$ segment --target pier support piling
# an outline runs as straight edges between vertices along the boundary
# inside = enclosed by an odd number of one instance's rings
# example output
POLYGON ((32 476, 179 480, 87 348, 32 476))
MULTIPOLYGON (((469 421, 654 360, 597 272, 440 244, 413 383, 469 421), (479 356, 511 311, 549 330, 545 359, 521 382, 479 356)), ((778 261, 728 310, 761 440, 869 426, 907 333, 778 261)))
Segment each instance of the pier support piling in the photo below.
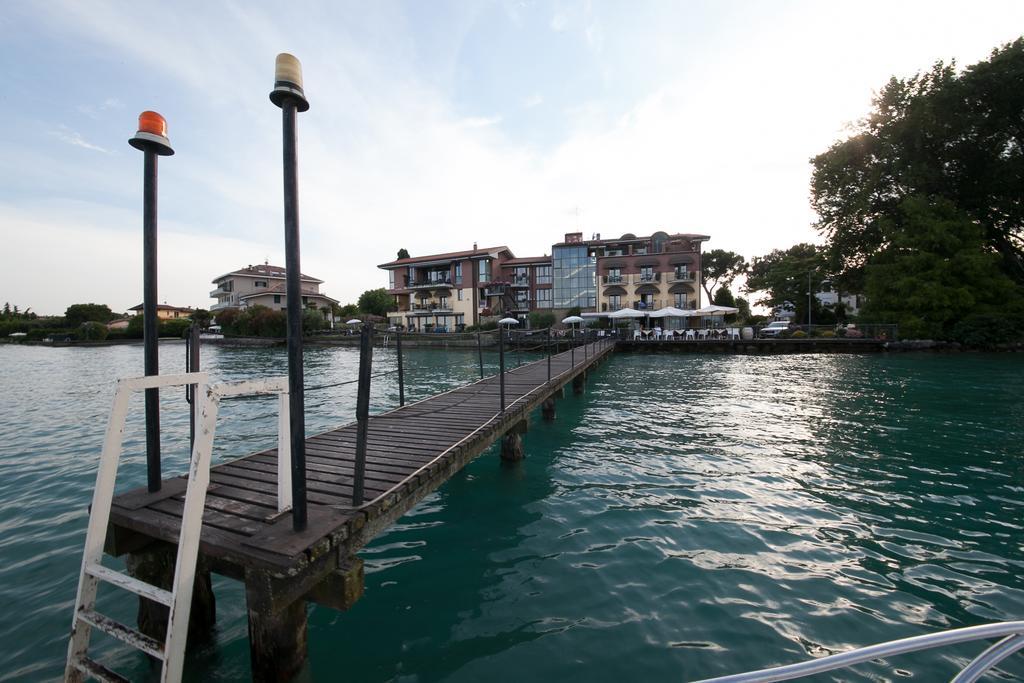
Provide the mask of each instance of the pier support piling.
POLYGON ((551 421, 556 418, 556 406, 554 397, 549 397, 542 403, 542 415, 545 420, 551 421))
POLYGON ((585 389, 585 373, 581 373, 573 378, 572 383, 572 389, 574 394, 577 395, 583 394, 585 389))
POLYGON ((509 462, 521 461, 524 457, 524 453, 521 434, 511 431, 502 436, 501 447, 501 460, 509 462))
MULTIPOLYGON (((132 577, 167 590, 172 590, 177 554, 176 546, 160 541, 126 555, 126 568, 132 577)), ((193 588, 188 634, 188 642, 201 641, 211 636, 216 622, 216 605, 210 571, 200 555, 193 588)), ((169 607, 140 596, 138 600, 137 623, 140 632, 161 642, 165 641, 169 615, 169 607)))
POLYGON ((245 579, 252 680, 259 683, 291 680, 304 667, 307 657, 307 601, 303 598, 288 600, 275 594, 275 583, 272 577, 263 572, 247 570, 245 579))

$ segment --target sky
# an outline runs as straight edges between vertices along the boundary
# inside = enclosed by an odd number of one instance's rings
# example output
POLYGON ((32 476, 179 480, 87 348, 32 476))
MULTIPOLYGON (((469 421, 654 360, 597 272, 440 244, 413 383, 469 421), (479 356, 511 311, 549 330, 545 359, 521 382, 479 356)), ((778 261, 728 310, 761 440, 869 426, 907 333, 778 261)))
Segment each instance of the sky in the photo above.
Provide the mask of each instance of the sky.
POLYGON ((1024 1, 801 1, 423 2, 27 2, 11 0, 0 15, 0 54, 6 77, 0 112, 0 300, 44 314, 61 314, 71 303, 105 303, 119 313, 142 301, 142 154, 128 145, 140 112, 152 108, 166 117, 174 156, 159 159, 159 302, 208 309, 213 278, 256 262, 284 265, 280 110, 269 101, 276 53, 291 52, 302 61, 310 110, 298 116, 302 270, 325 281, 321 290, 345 304, 388 281, 377 265, 393 259, 401 247, 416 255, 507 244, 518 257, 545 254, 567 232, 612 236, 661 230, 711 235, 704 249, 723 248, 753 257, 803 241, 819 241, 809 203, 810 159, 846 135, 890 76, 910 76, 940 60, 970 65, 1024 32, 1024 1))

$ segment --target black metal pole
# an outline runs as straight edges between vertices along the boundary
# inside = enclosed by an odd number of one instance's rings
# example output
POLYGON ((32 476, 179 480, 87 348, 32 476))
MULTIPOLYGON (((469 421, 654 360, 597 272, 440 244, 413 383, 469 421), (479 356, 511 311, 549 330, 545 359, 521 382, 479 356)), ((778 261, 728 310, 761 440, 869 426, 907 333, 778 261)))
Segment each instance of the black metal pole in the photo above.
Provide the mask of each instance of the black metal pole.
MULTIPOLYGON (((144 151, 143 264, 144 263, 143 319, 144 343, 144 375, 150 376, 159 374, 158 346, 158 335, 159 323, 156 310, 157 300, 157 212, 158 164, 156 151, 147 147, 144 151)), ((154 388, 145 390, 146 443, 147 465, 147 484, 149 492, 158 492, 161 488, 162 477, 161 473, 159 389, 154 388)))
MULTIPOLYGON (((200 371, 200 350, 199 325, 193 322, 188 329, 186 337, 186 373, 200 371)), ((189 405, 189 414, 190 452, 194 446, 195 436, 195 384, 188 384, 186 388, 186 400, 189 405)))
POLYGON ((584 336, 584 351, 585 365, 588 357, 588 349, 589 331, 585 329, 583 330, 584 336))
POLYGON ((478 354, 480 378, 483 379, 484 375, 484 368, 483 359, 482 344, 481 333, 478 329, 477 334, 478 354))
POLYGON ((516 339, 516 368, 520 367, 522 363, 521 358, 521 348, 523 339, 523 335, 521 332, 517 332, 516 339))
POLYGON ((401 339, 402 337, 400 329, 396 334, 397 368, 399 388, 399 394, 400 406, 404 406, 405 402, 404 381, 403 360, 401 339))
POLYGON ((499 375, 500 397, 500 409, 503 414, 505 410, 505 369, 504 346, 504 330, 499 325, 499 375))
POLYGON ((551 354, 552 356, 551 347, 551 328, 549 327, 547 331, 547 341, 546 345, 547 355, 547 381, 550 382, 551 378, 551 354))
POLYGON ((574 326, 571 329, 572 333, 570 345, 571 365, 575 368, 575 358, 574 354, 575 348, 575 336, 576 331, 574 326))
POLYGON ((292 98, 287 98, 282 102, 283 140, 284 197, 285 247, 286 254, 287 333, 292 491, 293 513, 293 527, 297 532, 306 528, 307 514, 305 451, 304 396, 301 279, 297 163, 296 101, 292 98))
POLYGON ((353 491, 353 507, 362 505, 364 498, 364 489, 370 384, 371 380, 372 356, 372 341, 373 327, 369 324, 364 324, 361 335, 360 346, 360 358, 356 414, 357 420, 357 436, 355 457, 353 491))

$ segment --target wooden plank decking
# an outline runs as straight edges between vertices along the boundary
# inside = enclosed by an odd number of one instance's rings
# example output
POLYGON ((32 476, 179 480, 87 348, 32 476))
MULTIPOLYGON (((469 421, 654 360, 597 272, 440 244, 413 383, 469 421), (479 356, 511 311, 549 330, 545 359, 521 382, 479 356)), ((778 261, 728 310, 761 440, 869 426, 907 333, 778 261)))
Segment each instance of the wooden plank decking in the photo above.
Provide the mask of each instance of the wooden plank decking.
MULTIPOLYGON (((253 570, 296 581, 304 591, 345 562, 347 558, 527 416, 535 408, 612 351, 614 342, 606 341, 575 349, 575 366, 566 351, 551 358, 551 379, 548 383, 546 358, 505 373, 506 412, 499 414, 499 380, 496 376, 384 413, 371 416, 368 427, 365 491, 367 503, 356 509, 351 504, 356 438, 355 423, 306 439, 308 528, 302 533, 293 533, 290 513, 276 513, 276 448, 256 453, 213 467, 206 502, 200 549, 201 557, 214 571, 241 579, 253 570)), ((166 480, 160 493, 150 494, 143 489, 116 496, 112 508, 108 550, 118 555, 153 539, 177 543, 184 500, 184 479, 166 480)))

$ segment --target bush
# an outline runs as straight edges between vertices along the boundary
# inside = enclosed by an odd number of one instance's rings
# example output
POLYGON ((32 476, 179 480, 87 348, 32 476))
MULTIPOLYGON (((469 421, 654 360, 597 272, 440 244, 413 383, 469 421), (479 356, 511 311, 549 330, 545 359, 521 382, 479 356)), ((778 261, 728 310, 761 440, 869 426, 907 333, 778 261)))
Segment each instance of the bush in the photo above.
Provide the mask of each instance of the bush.
POLYGON ((861 330, 854 328, 846 328, 845 333, 845 338, 863 338, 864 334, 861 330))
POLYGON ((326 320, 320 311, 316 310, 307 309, 303 311, 302 322, 303 334, 309 334, 323 330, 327 327, 326 320))
POLYGON ((826 330, 821 332, 819 336, 823 338, 834 338, 836 337, 836 333, 834 331, 830 330, 826 330))
POLYGON ((555 317, 553 313, 549 311, 533 311, 529 313, 529 323, 531 328, 540 329, 550 327, 555 323, 555 317))
POLYGON ((108 330, 105 324, 94 321, 88 321, 81 324, 79 328, 79 338, 88 341, 102 341, 106 339, 108 334, 108 330))
POLYGON ((159 337, 183 338, 191 324, 191 320, 187 319, 173 319, 163 321, 159 324, 158 333, 159 337))
POLYGON ((489 320, 487 321, 483 321, 479 326, 480 331, 487 331, 494 330, 498 328, 498 324, 496 320, 489 320))
POLYGON ((1008 317, 980 313, 966 316, 954 325, 951 336, 957 341, 969 346, 978 347, 988 347, 999 344, 1017 342, 1024 340, 1024 315, 1012 315, 1008 317))
POLYGON ((797 330, 790 334, 791 338, 805 338, 809 335, 803 330, 797 330))

